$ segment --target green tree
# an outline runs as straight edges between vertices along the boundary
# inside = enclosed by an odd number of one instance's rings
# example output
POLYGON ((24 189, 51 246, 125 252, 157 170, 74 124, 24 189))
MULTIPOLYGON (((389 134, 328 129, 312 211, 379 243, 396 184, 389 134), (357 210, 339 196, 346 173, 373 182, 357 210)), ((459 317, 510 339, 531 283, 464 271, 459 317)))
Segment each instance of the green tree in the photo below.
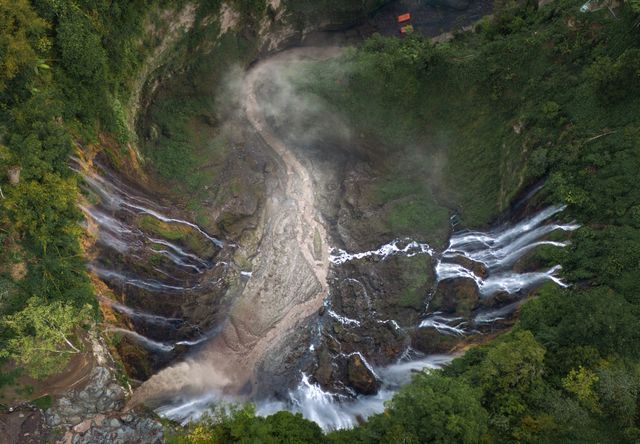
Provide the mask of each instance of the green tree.
POLYGON ((280 443, 303 444, 321 443, 327 441, 321 430, 316 423, 306 420, 301 415, 283 411, 267 417, 259 417, 255 415, 255 406, 248 404, 241 408, 230 406, 219 406, 203 416, 197 421, 189 425, 186 431, 178 431, 169 441, 178 444, 205 444, 254 443, 275 444, 280 443))
POLYGON ((74 79, 93 85, 105 81, 106 54, 101 42, 99 34, 95 31, 87 18, 79 10, 73 9, 60 17, 60 23, 57 29, 57 37, 56 42, 59 47, 62 65, 66 72, 74 79))
POLYGON ((394 423, 385 435, 392 441, 395 434, 399 432, 407 438, 407 442, 460 443, 472 443, 479 442, 486 431, 488 415, 480 403, 480 391, 473 388, 462 380, 457 380, 435 373, 419 373, 408 387, 402 388, 389 404, 389 409, 394 418, 394 423))
POLYGON ((599 412, 598 397, 594 390, 594 386, 598 381, 599 379, 596 373, 581 366, 577 369, 572 369, 562 382, 564 388, 571 393, 587 408, 593 412, 599 412))
POLYGON ((385 413, 370 417, 367 423, 358 429, 335 432, 329 436, 334 443, 382 443, 391 442, 414 443, 479 443, 487 431, 488 414, 480 402, 481 391, 470 386, 464 379, 448 377, 438 372, 416 374, 411 383, 401 389, 388 404, 385 413))
POLYGON ((25 70, 31 71, 37 66, 39 59, 39 53, 48 48, 49 42, 45 34, 49 25, 35 13, 27 0, 0 0, 0 94, 4 91, 8 82, 15 78, 19 73, 25 70))
POLYGON ((618 361, 606 361, 596 370, 597 378, 595 385, 595 390, 600 401, 600 407, 603 413, 608 419, 621 426, 626 427, 632 427, 637 417, 638 405, 638 396, 640 392, 640 376, 639 369, 637 364, 628 364, 618 361))
POLYGON ((33 377, 41 378, 62 370, 72 355, 80 352, 80 345, 75 345, 72 341, 75 328, 83 321, 89 319, 92 307, 86 306, 79 310, 71 305, 58 301, 49 304, 36 297, 31 297, 23 309, 13 314, 0 318, 0 328, 11 333, 11 338, 7 340, 4 347, 0 352, 0 357, 10 358, 23 365, 33 377))
POLYGON ((31 181, 22 182, 8 195, 4 204, 8 214, 13 223, 13 229, 25 234, 28 240, 38 247, 42 252, 46 252, 48 244, 57 244, 61 239, 69 242, 81 233, 76 221, 81 217, 76 207, 77 189, 74 178, 63 179, 56 175, 47 173, 43 178, 43 182, 31 181))
POLYGON ((513 433, 517 431, 523 418, 544 396, 545 385, 543 379, 545 349, 538 343, 529 331, 520 331, 508 335, 489 348, 483 360, 476 366, 471 368, 467 374, 472 384, 479 386, 483 392, 482 403, 489 412, 491 425, 501 433, 513 433))

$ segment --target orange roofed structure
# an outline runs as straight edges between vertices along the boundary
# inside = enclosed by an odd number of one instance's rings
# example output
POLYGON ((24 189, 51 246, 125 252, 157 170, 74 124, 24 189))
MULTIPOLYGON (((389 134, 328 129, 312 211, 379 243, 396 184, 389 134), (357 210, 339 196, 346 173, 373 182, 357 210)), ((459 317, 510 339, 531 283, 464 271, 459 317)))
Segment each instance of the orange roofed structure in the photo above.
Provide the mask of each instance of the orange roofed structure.
POLYGON ((404 13, 406 14, 399 15, 397 18, 397 22, 399 23, 403 23, 409 21, 411 18, 411 14, 409 13, 404 13))

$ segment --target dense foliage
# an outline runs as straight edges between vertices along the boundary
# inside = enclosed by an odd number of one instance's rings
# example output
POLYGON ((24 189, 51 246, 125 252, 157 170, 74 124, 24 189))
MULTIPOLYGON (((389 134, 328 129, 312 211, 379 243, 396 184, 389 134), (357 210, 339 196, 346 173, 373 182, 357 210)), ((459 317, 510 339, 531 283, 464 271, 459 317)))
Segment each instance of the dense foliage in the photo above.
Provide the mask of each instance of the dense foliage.
POLYGON ((221 407, 204 416, 185 433, 177 433, 169 436, 169 442, 173 444, 185 444, 192 443, 196 444, 240 442, 247 443, 289 443, 293 444, 302 443, 321 443, 327 441, 321 430, 316 423, 306 420, 299 414, 294 415, 286 411, 282 411, 268 417, 256 417, 254 406, 248 405, 242 408, 231 406, 227 409, 221 407))
POLYGON ((77 208, 77 180, 67 165, 75 144, 92 142, 100 131, 109 131, 123 141, 127 138, 118 101, 126 99, 126 85, 144 55, 131 50, 132 39, 141 33, 140 21, 149 1, 98 1, 0 0, 0 247, 6 254, 0 255, 0 341, 1 357, 17 359, 34 376, 44 376, 63 367, 69 356, 81 347, 75 336, 76 327, 96 314, 86 307, 95 305, 79 243, 81 214, 77 208))

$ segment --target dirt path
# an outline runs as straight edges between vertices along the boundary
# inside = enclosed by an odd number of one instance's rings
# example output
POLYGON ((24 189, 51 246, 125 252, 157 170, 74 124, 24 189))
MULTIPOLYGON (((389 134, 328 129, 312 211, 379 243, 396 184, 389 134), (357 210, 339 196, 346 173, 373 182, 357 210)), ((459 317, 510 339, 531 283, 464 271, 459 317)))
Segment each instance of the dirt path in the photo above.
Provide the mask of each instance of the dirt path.
POLYGON ((256 89, 261 79, 268 79, 276 70, 302 56, 322 59, 337 55, 338 49, 301 48, 279 54, 254 66, 245 76, 243 87, 243 104, 246 120, 265 145, 263 149, 272 149, 278 165, 267 185, 267 200, 265 208, 265 228, 258 252, 253 262, 253 273, 241 296, 235 301, 221 334, 206 344, 202 351, 192 358, 163 370, 142 385, 134 394, 129 406, 145 403, 153 406, 179 396, 183 397, 196 396, 213 390, 225 395, 249 395, 256 392, 256 369, 269 352, 290 332, 298 328, 319 311, 329 290, 327 280, 329 265, 327 234, 315 202, 314 184, 308 169, 296 156, 294 147, 289 147, 273 133, 266 121, 263 111, 264 104, 259 103, 256 89))

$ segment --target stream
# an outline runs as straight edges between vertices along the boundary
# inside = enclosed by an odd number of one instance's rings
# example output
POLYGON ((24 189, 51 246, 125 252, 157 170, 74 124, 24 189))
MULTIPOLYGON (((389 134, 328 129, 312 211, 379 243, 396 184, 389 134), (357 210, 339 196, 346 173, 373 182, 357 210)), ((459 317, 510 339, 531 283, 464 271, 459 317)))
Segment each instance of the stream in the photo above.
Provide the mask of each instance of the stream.
MULTIPOLYGON (((459 231, 451 236, 448 247, 440 253, 425 244, 409 240, 394 240, 374 250, 356 253, 348 253, 342 250, 332 249, 330 256, 333 266, 338 267, 347 262, 373 257, 383 261, 391 256, 425 254, 437 257, 436 273, 438 282, 448 279, 472 277, 479 287, 482 297, 488 297, 498 292, 505 292, 513 296, 516 300, 496 308, 476 311, 471 322, 437 313, 427 315, 415 328, 433 328, 443 335, 465 336, 477 333, 477 327, 510 317, 524 300, 527 291, 548 280, 560 286, 568 286, 557 275, 561 267, 556 266, 544 271, 520 272, 510 270, 514 263, 528 252, 542 245, 548 245, 559 248, 565 247, 569 242, 555 242, 543 240, 545 236, 553 232, 569 232, 579 228, 579 224, 557 224, 549 221, 563 210, 565 206, 551 206, 516 224, 502 226, 487 232, 459 231), (482 278, 473 271, 451 261, 457 256, 464 256, 482 262, 488 269, 487 278, 482 278)), ((426 355, 408 348, 394 364, 381 367, 371 366, 371 370, 382 383, 376 395, 346 395, 325 391, 305 373, 300 373, 298 386, 289 392, 287 400, 257 400, 257 410, 259 414, 268 415, 283 409, 301 413, 305 418, 315 421, 325 430, 354 427, 361 419, 384 410, 384 403, 404 384, 410 381, 412 374, 417 371, 440 368, 450 362, 455 356, 451 354, 438 354, 426 355)), ((155 410, 160 414, 177 421, 186 422, 197 418, 214 402, 225 400, 232 402, 233 398, 221 396, 219 392, 211 392, 195 397, 177 398, 155 410)), ((361 320, 346 318, 328 309, 329 316, 333 316, 346 327, 360 324, 361 320)))

